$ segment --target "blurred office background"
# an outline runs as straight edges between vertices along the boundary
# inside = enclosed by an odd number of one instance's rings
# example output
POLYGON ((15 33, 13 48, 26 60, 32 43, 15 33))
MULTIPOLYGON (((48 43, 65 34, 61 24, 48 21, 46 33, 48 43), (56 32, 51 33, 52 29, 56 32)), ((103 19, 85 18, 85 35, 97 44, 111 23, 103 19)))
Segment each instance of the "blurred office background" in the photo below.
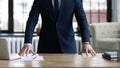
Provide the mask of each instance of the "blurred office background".
MULTIPOLYGON (((13 36, 11 37, 18 37, 16 38, 22 37, 23 39, 26 25, 26 23, 29 13, 30 10, 33 2, 35 0, 0 0, 0 34, 1 32, 0 36, 3 37, 11 38, 9 37, 13 36)), ((120 22, 120 6, 119 8, 120 4, 119 5, 120 1, 120 0, 81 0, 87 17, 88 23, 89 25, 95 23, 104 23, 102 22, 106 23, 115 22, 120 22)), ((73 27, 75 31, 76 34, 77 31, 77 26, 78 28, 76 21, 75 16, 73 19, 73 27)), ((41 16, 40 15, 38 23, 40 24, 40 25, 37 25, 36 28, 39 26, 41 25, 41 16)), ((35 35, 36 37, 36 30, 35 28, 35 35)), ((17 44, 16 42, 15 45, 17 44)), ((78 45, 80 45, 79 43, 78 45)))
MULTIPOLYGON (((2 24, 3 28, 1 28, 1 30, 3 33, 6 32, 7 33, 25 32, 26 21, 27 21, 28 15, 32 5, 33 0, 0 0, 0 24, 2 24)), ((114 12, 115 10, 119 11, 119 10, 117 10, 117 5, 119 6, 119 4, 116 4, 116 3, 118 3, 118 2, 116 2, 117 0, 113 0, 113 2, 112 2, 112 0, 82 0, 83 6, 87 16, 88 22, 90 25, 91 23, 107 22, 107 21, 112 21, 112 7, 114 12), (114 2, 116 2, 115 5, 114 2), (115 6, 116 8, 113 8, 115 6)), ((40 18, 38 22, 41 23, 41 19, 40 18)), ((74 19, 74 22, 76 22, 76 20, 74 19)))

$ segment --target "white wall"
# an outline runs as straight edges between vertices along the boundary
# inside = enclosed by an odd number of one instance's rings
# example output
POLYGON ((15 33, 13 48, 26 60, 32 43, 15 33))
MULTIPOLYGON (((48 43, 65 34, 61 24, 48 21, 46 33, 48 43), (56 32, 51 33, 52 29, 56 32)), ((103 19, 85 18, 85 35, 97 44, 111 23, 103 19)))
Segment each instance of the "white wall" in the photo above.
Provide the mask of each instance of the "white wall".
MULTIPOLYGON (((112 21, 116 22, 120 22, 120 0, 112 0, 112 21)), ((109 7, 109 6, 108 5, 108 7, 109 7)))

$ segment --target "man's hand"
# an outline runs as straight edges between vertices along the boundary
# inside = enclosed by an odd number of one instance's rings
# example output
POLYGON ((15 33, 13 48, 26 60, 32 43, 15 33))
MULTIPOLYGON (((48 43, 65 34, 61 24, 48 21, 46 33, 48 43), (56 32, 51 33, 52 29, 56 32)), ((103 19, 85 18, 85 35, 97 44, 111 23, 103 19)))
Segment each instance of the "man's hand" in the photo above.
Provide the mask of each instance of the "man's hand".
POLYGON ((34 53, 33 49, 31 45, 24 45, 24 47, 20 50, 19 54, 20 56, 24 56, 26 53, 26 57, 29 53, 33 53, 31 54, 35 55, 35 51, 34 53))
POLYGON ((80 52, 81 56, 84 51, 86 54, 87 57, 89 52, 90 53, 91 53, 92 56, 95 56, 96 54, 96 53, 93 48, 92 48, 90 44, 85 43, 84 45, 83 43, 82 51, 80 52))

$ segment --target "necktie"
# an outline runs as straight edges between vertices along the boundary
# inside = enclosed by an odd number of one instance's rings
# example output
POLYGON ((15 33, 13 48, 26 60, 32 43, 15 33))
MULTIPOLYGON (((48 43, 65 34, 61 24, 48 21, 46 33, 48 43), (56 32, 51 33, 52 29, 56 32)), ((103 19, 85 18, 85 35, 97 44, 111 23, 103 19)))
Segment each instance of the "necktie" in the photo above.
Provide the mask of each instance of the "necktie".
POLYGON ((59 5, 58 0, 54 0, 54 9, 56 20, 58 17, 59 12, 59 8, 58 5, 59 5))

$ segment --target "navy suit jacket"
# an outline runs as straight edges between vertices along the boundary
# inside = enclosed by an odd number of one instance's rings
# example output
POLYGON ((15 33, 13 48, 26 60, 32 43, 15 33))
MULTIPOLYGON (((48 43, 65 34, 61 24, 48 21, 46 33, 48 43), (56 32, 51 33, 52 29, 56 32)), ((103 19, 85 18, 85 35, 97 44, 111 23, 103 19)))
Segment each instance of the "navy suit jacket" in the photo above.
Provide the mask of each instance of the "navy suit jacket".
POLYGON ((82 40, 82 42, 90 42, 89 35, 88 23, 87 22, 86 16, 81 3, 81 0, 61 0, 61 4, 58 18, 59 19, 55 20, 54 10, 53 8, 52 1, 50 0, 34 0, 34 2, 31 10, 29 16, 27 23, 25 35, 25 43, 31 43, 34 30, 35 26, 36 25, 38 20, 39 14, 41 14, 42 20, 42 26, 40 34, 39 44, 38 46, 38 50, 43 49, 41 50, 45 50, 47 51, 51 46, 51 49, 53 45, 54 45, 58 46, 55 44, 57 39, 59 41, 60 49, 61 49, 63 53, 76 53, 76 44, 74 36, 74 30, 73 32, 72 21, 74 13, 77 20, 78 24, 80 27, 81 34, 82 40))

